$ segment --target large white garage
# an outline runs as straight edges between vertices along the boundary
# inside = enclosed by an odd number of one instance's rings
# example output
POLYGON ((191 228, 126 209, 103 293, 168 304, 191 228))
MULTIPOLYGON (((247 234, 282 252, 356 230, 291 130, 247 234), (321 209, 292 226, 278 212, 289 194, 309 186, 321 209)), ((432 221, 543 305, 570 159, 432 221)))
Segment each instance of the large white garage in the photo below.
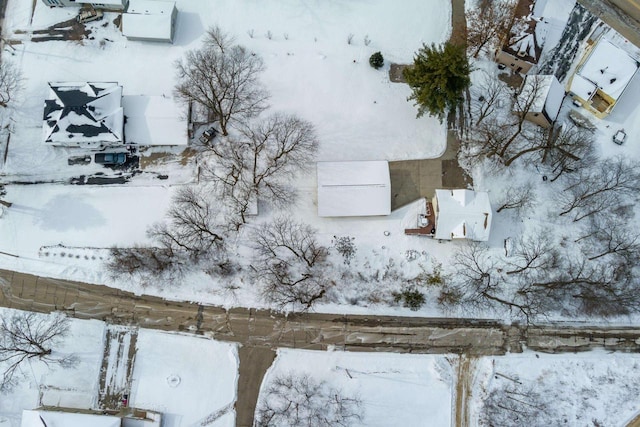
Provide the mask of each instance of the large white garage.
POLYGON ((349 161, 347 162, 317 162, 318 191, 318 216, 325 217, 377 216, 384 215, 389 215, 391 211, 391 188, 388 161, 349 161))

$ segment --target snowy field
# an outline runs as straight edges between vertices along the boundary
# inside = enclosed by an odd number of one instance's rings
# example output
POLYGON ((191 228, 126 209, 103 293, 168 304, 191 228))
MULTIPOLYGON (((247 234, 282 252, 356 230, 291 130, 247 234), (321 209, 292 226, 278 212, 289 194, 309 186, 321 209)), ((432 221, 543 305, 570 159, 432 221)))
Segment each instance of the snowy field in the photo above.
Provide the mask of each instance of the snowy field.
POLYGON ((233 408, 236 396, 238 362, 236 345, 218 342, 204 338, 180 335, 148 330, 140 330, 138 337, 130 400, 130 406, 157 411, 163 414, 163 427, 185 427, 199 424, 205 419, 211 422, 205 425, 220 427, 231 427, 235 425, 235 413, 233 408))
POLYGON ((369 353, 325 352, 283 349, 279 349, 276 360, 265 376, 261 389, 260 399, 264 397, 265 387, 274 378, 287 374, 307 375, 317 381, 325 381, 332 387, 341 389, 345 396, 357 396, 361 399, 364 412, 362 426, 372 427, 428 425, 434 427, 445 427, 451 425, 454 374, 451 366, 444 356, 406 355, 387 353, 369 353))
MULTIPOLYGON (((236 346, 203 338, 141 329, 138 335, 129 406, 162 412, 164 427, 181 427, 192 426, 206 419, 212 427, 230 427, 235 425, 235 413, 233 407, 236 397, 238 363, 236 346)), ((36 361, 24 363, 19 372, 20 383, 7 394, 0 394, 0 427, 19 427, 23 410, 46 406, 53 406, 83 409, 97 408, 101 365, 103 361, 105 324, 99 321, 70 319, 69 333, 61 343, 53 348, 53 356, 60 357, 74 355, 78 361, 72 368, 62 368, 56 365, 47 366, 36 361)), ((0 308, 0 314, 3 318, 19 312, 8 309, 0 308)), ((3 367, 0 363, 0 373, 3 367)))
MULTIPOLYGON (((64 357, 74 354, 79 361, 73 368, 62 368, 53 364, 50 369, 45 365, 36 361, 24 363, 21 368, 19 374, 23 380, 7 395, 0 394, 0 425, 10 427, 19 427, 23 409, 33 409, 42 405, 61 406, 71 406, 87 408, 91 407, 97 403, 98 385, 99 375, 103 353, 104 323, 97 321, 71 320, 68 335, 54 351, 55 357, 64 357)), ((14 310, 0 308, 0 315, 4 318, 18 312, 14 310)))
POLYGON ((560 355, 528 352, 501 357, 480 359, 478 363, 477 380, 472 396, 471 408, 473 408, 471 419, 476 420, 482 405, 486 403, 490 393, 500 389, 509 389, 511 398, 523 398, 530 406, 522 405, 519 409, 538 406, 542 413, 532 419, 521 417, 521 422, 513 421, 504 425, 527 425, 532 427, 554 425, 563 425, 568 427, 592 425, 611 426, 624 426, 638 414, 637 396, 640 391, 640 360, 636 354, 607 353, 600 351, 593 351, 585 353, 560 355), (515 393, 523 393, 520 397, 515 393))

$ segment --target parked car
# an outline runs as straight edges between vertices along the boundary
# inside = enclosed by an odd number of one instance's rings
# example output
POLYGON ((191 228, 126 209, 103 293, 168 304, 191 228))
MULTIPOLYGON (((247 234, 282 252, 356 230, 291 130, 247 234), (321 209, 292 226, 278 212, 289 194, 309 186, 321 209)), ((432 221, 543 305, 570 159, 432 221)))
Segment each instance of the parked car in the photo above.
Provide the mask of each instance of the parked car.
POLYGON ((91 161, 91 156, 89 155, 82 155, 78 156, 72 156, 68 158, 68 165, 70 165, 89 164, 91 161))
POLYGON ((612 138, 615 143, 619 145, 622 145, 625 141, 627 136, 624 130, 622 129, 620 129, 614 134, 612 138))
POLYGON ((127 153, 96 153, 94 159, 96 164, 111 165, 120 165, 125 163, 127 159, 127 153))
POLYGON ((78 14, 76 18, 77 22, 81 23, 85 23, 97 20, 101 20, 103 17, 103 11, 100 9, 84 9, 78 14))
POLYGON ((211 127, 206 130, 203 133, 200 137, 199 140, 201 143, 205 144, 209 142, 216 136, 218 132, 214 127, 211 127))

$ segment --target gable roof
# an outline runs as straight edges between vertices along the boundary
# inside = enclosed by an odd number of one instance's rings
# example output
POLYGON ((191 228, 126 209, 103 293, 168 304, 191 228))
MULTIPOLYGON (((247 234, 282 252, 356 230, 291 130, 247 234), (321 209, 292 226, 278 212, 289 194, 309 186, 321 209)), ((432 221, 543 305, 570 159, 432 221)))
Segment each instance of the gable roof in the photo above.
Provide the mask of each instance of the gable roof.
POLYGON ((39 410, 24 410, 22 416, 21 427, 85 427, 89 426, 94 427, 121 427, 121 419, 114 416, 88 414, 39 410))
POLYGON ((491 226, 492 212, 487 192, 478 192, 462 189, 454 190, 436 190, 437 210, 435 238, 450 240, 456 238, 465 238, 480 241, 488 240, 491 226))
MULTIPOLYGON (((561 107, 565 93, 563 87, 554 75, 527 75, 524 80, 518 98, 527 100, 526 99, 531 96, 533 91, 536 91, 536 97, 530 107, 528 112, 539 113, 545 113, 551 121, 555 120, 561 107)), ((516 107, 525 103, 527 101, 516 103, 516 107)))
POLYGON ((346 162, 317 162, 318 191, 318 215, 322 217, 364 216, 389 215, 391 211, 391 191, 389 167, 387 161, 350 161, 346 162))
POLYGON ((132 38, 153 40, 172 41, 173 37, 173 14, 176 7, 174 1, 150 0, 131 0, 128 7, 127 12, 122 15, 122 28, 123 34, 128 38, 132 38))
POLYGON ((589 99, 598 88, 615 100, 619 98, 639 68, 640 63, 629 55, 625 50, 613 43, 607 38, 601 37, 591 51, 588 57, 578 70, 571 83, 570 91, 584 99, 589 99))
POLYGON ((73 144, 80 142, 113 143, 123 143, 123 127, 124 117, 121 105, 122 87, 112 81, 107 83, 85 82, 61 82, 53 83, 49 82, 49 95, 45 100, 43 120, 44 141, 48 143, 73 144))
POLYGON ((186 112, 182 110, 172 97, 161 96, 127 95, 123 97, 123 106, 126 112, 127 120, 125 126, 126 142, 148 146, 169 146, 186 145, 188 142, 186 112))
POLYGON ((536 64, 542 51, 541 43, 538 39, 538 33, 536 29, 539 18, 533 17, 533 9, 535 4, 535 0, 519 0, 515 10, 515 14, 505 42, 502 48, 503 51, 512 55, 520 57, 523 60, 532 64, 536 64))

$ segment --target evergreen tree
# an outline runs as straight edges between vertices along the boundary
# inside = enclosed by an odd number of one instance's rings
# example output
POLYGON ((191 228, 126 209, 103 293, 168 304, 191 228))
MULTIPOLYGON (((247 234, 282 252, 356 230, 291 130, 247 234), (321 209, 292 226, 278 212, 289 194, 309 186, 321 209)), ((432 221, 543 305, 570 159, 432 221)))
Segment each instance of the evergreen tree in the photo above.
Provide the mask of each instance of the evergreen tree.
POLYGON ((376 69, 377 69, 381 68, 384 64, 384 59, 382 54, 378 51, 371 55, 370 59, 369 57, 369 62, 372 67, 376 69))
POLYGON ((470 83, 469 75, 471 70, 466 55, 465 46, 455 45, 448 42, 441 46, 433 44, 429 46, 425 45, 415 54, 413 66, 406 68, 403 73, 405 79, 414 92, 407 100, 414 100, 418 110, 418 118, 426 113, 437 117, 442 121, 447 114, 463 103, 465 90, 469 87, 470 83))

